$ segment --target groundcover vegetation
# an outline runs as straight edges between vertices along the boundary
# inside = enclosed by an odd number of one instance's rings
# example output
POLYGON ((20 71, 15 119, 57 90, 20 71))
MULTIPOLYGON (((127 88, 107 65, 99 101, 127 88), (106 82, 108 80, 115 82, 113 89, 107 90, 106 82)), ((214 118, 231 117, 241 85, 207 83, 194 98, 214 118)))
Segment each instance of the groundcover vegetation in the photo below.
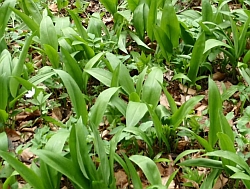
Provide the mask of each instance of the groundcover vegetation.
POLYGON ((0 188, 50 189, 65 188, 85 189, 146 188, 150 189, 177 188, 217 189, 222 188, 250 188, 249 148, 250 106, 249 100, 250 84, 250 71, 249 67, 250 55, 250 18, 250 1, 212 0, 193 1, 189 0, 103 0, 98 1, 30 0, 1 0, 0 5, 0 154, 1 159, 0 174, 0 188))

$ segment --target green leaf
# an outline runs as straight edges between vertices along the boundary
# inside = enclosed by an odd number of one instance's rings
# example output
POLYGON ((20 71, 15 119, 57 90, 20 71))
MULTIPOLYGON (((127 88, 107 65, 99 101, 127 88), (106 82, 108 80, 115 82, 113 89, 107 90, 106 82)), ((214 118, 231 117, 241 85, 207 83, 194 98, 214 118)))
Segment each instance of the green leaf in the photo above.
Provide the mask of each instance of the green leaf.
POLYGON ((147 32, 148 36, 151 40, 152 42, 154 39, 154 33, 152 25, 153 27, 156 23, 157 19, 157 1, 151 1, 151 2, 148 14, 147 23, 147 32))
POLYGON ((155 185, 162 185, 161 176, 157 167, 155 163, 149 158, 144 156, 138 155, 132 155, 129 159, 138 165, 141 169, 150 183, 150 184, 155 185))
POLYGON ((73 12, 75 11, 69 10, 68 11, 71 17, 74 21, 74 23, 76 26, 78 32, 82 39, 88 39, 88 35, 86 29, 82 24, 79 18, 79 16, 78 16, 73 12))
POLYGON ((96 128, 98 127, 103 118, 104 113, 106 110, 106 106, 107 108, 108 103, 113 95, 117 92, 119 88, 117 87, 113 87, 115 88, 111 88, 104 90, 106 91, 101 92, 96 101, 94 106, 92 106, 90 113, 91 113, 90 118, 90 120, 96 128))
POLYGON ((80 90, 80 89, 74 80, 69 74, 64 71, 60 70, 54 70, 60 77, 62 80, 66 88, 72 103, 75 110, 78 118, 82 118, 84 124, 86 125, 87 123, 88 115, 85 100, 83 95, 80 90))
POLYGON ((140 96, 141 96, 141 92, 143 85, 143 81, 144 81, 147 70, 147 67, 144 68, 144 69, 139 75, 138 79, 136 83, 136 93, 140 96))
POLYGON ((142 185, 139 175, 138 175, 136 170, 135 168, 127 156, 123 153, 123 156, 128 168, 130 174, 130 178, 131 177, 134 188, 138 189, 142 189, 143 188, 142 185))
POLYGON ((210 124, 208 136, 209 144, 210 142, 211 146, 214 146, 218 139, 217 134, 219 132, 221 132, 220 119, 220 113, 222 110, 222 102, 220 93, 214 81, 210 78, 209 79, 209 87, 208 102, 209 114, 210 124))
POLYGON ((137 102, 132 102, 131 100, 128 104, 126 112, 126 126, 128 127, 132 127, 136 126, 136 125, 143 117, 147 111, 147 107, 146 104, 137 102))
POLYGON ((135 92, 134 84, 132 78, 130 76, 129 72, 127 68, 124 64, 120 63, 119 76, 119 83, 124 90, 127 94, 131 94, 131 93, 135 92))
POLYGON ((149 137, 140 129, 136 127, 127 127, 123 129, 123 131, 132 133, 136 136, 140 136, 142 139, 147 145, 149 151, 149 155, 152 156, 153 154, 152 142, 151 141, 149 137))
POLYGON ((208 159, 202 158, 195 158, 197 159, 192 159, 186 160, 178 164, 180 166, 190 166, 203 167, 212 168, 219 169, 223 169, 222 162, 217 160, 208 159))
POLYGON ((60 58, 58 53, 56 49, 55 49, 51 46, 47 44, 45 44, 43 45, 44 49, 44 50, 49 59, 51 64, 52 64, 52 68, 56 69, 59 68, 60 58))
MULTIPOLYGON (((16 0, 5 0, 1 6, 0 7, 0 43, 4 43, 5 48, 7 47, 5 41, 1 39, 4 35, 6 27, 10 17, 11 13, 11 9, 9 9, 9 7, 12 8, 15 6, 16 2, 16 0)), ((0 52, 2 52, 3 49, 0 48, 0 52)))
POLYGON ((217 150, 219 151, 209 152, 203 155, 209 156, 213 156, 221 158, 224 158, 230 160, 234 162, 239 166, 242 167, 250 176, 250 169, 248 165, 245 161, 244 158, 243 158, 237 154, 229 151, 217 150))
POLYGON ((179 154, 175 159, 173 163, 175 164, 182 158, 187 155, 191 154, 192 153, 196 153, 201 151, 199 148, 198 150, 196 149, 194 150, 186 150, 179 154))
POLYGON ((142 101, 146 102, 147 103, 152 105, 153 107, 151 108, 155 109, 158 103, 160 98, 161 92, 162 89, 160 84, 163 82, 163 74, 160 68, 154 68, 149 74, 143 86, 142 91, 142 101))
POLYGON ((83 70, 86 72, 91 75, 91 76, 95 78, 108 87, 112 86, 111 85, 112 75, 112 73, 106 70, 99 68, 91 68, 93 69, 83 70))
POLYGON ((208 39, 205 43, 205 48, 203 53, 205 53, 215 47, 217 47, 221 46, 226 47, 230 49, 232 49, 232 47, 221 41, 214 39, 208 39))
POLYGON ((128 5, 129 9, 133 12, 139 4, 139 1, 141 0, 127 0, 128 5))
POLYGON ((156 40, 158 43, 160 47, 163 57, 167 60, 169 60, 171 55, 172 55, 173 51, 173 47, 172 43, 169 38, 167 34, 165 33, 163 29, 158 26, 155 25, 154 28, 154 33, 156 40))
POLYGON ((125 31, 121 32, 121 33, 118 40, 118 48, 125 53, 128 54, 126 47, 126 43, 127 33, 128 32, 125 31))
MULTIPOLYGON (((84 177, 83 177, 81 172, 79 168, 78 167, 74 167, 72 161, 58 154, 55 154, 54 152, 46 150, 36 150, 35 153, 36 155, 50 166, 61 173, 66 176, 80 188, 89 188, 89 181, 84 177)), ((35 182, 37 182, 40 180, 39 177, 37 181, 37 179, 32 180, 35 182)), ((38 186, 37 189, 39 188, 38 186)))
POLYGON ((250 176, 242 172, 237 172, 231 176, 230 177, 230 178, 242 180, 246 180, 250 181, 250 176))
POLYGON ((199 101, 203 99, 204 96, 200 95, 196 96, 195 96, 190 99, 181 106, 172 116, 170 120, 171 125, 173 125, 173 129, 175 130, 181 123, 183 120, 190 112, 199 101))
MULTIPOLYGON (((8 90, 8 77, 6 77, 6 74, 1 74, 0 77, 0 86, 1 90, 0 97, 0 109, 5 110, 8 104, 9 93, 8 90)), ((5 113, 1 114, 4 115, 5 115, 5 113)))
POLYGON ((27 9, 29 13, 32 17, 34 21, 38 24, 40 24, 41 20, 42 20, 42 16, 37 5, 34 1, 30 0, 24 0, 23 3, 24 1, 24 5, 27 9))
POLYGON ((221 172, 221 170, 217 169, 213 169, 210 173, 204 180, 200 188, 201 189, 205 189, 212 188, 214 184, 218 178, 218 174, 219 176, 221 172))
POLYGON ((15 158, 8 152, 0 151, 0 156, 4 159, 20 174, 24 180, 30 184, 30 185, 36 189, 45 189, 43 184, 38 175, 37 175, 30 169, 22 163, 15 158))
POLYGON ((172 112, 173 115, 177 110, 177 106, 172 96, 171 95, 163 85, 161 85, 165 95, 166 95, 166 97, 170 106, 170 108, 172 112))
POLYGON ((57 52, 58 46, 58 42, 56 30, 54 25, 50 17, 49 16, 45 16, 42 20, 40 24, 40 37, 41 43, 42 45, 47 44, 54 48, 57 52))
POLYGON ((75 59, 71 56, 69 52, 62 47, 61 46, 61 51, 63 56, 64 64, 66 68, 67 74, 68 72, 78 85, 78 86, 82 91, 83 87, 83 83, 82 72, 79 66, 79 65, 75 59))
POLYGON ((10 7, 12 11, 20 17, 24 22, 32 31, 33 33, 37 32, 38 37, 39 35, 39 26, 35 21, 30 18, 25 14, 16 9, 10 7))
POLYGON ((211 21, 212 23, 213 19, 213 12, 212 7, 210 1, 211 0, 203 0, 202 3, 202 20, 203 22, 207 21, 211 21))
MULTIPOLYGON (((33 38, 35 34, 34 32, 32 35, 28 37, 25 41, 25 43, 22 49, 19 59, 17 63, 13 69, 12 74, 12 76, 15 76, 20 77, 23 71, 24 63, 25 60, 29 49, 33 38)), ((12 97, 16 98, 18 87, 19 89, 19 83, 16 79, 12 78, 10 78, 10 81, 9 86, 12 97)))
POLYGON ((138 5, 134 11, 133 18, 133 23, 137 33, 138 33, 139 38, 142 40, 144 40, 145 31, 147 27, 147 21, 148 17, 149 9, 148 5, 144 3, 141 3, 139 6, 138 5))
POLYGON ((196 81, 197 76, 199 68, 203 60, 203 54, 205 46, 205 35, 203 32, 197 40, 195 44, 192 52, 192 56, 190 61, 190 65, 188 73, 188 77, 192 82, 193 85, 196 81))
POLYGON ((51 137, 46 144, 44 149, 46 150, 53 151, 55 153, 56 153, 60 154, 62 151, 64 147, 64 145, 69 136, 69 132, 65 130, 58 130, 58 132, 51 137))
POLYGON ((113 15, 117 12, 118 0, 100 0, 100 1, 109 12, 113 15))
POLYGON ((131 37, 139 46, 143 47, 148 50, 151 50, 140 38, 133 33, 131 32, 129 32, 129 33, 131 37))
MULTIPOLYGON (((174 5, 173 7, 172 3, 166 3, 164 7, 161 19, 161 24, 160 26, 167 35, 170 40, 173 47, 177 47, 179 44, 180 31, 179 22, 175 12, 174 5)), ((165 42, 167 41, 162 41, 165 42)))
MULTIPOLYGON (((5 132, 1 132, 0 135, 0 142, 1 140, 0 146, 0 150, 3 151, 7 152, 9 148, 8 139, 7 134, 5 132)), ((1 117, 0 119, 0 124, 1 122, 1 117)), ((0 113, 1 115, 1 111, 0 113)))

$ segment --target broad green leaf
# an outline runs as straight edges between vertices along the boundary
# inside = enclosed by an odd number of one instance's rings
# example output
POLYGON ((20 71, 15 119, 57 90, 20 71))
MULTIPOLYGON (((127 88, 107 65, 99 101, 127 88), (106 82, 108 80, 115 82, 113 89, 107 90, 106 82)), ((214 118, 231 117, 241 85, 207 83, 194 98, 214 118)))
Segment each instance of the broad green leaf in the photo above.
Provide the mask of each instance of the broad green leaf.
POLYGON ((145 31, 147 28, 147 21, 148 17, 149 9, 148 5, 144 3, 141 3, 139 6, 138 5, 134 11, 133 18, 133 24, 140 39, 144 41, 145 31))
POLYGON ((7 48, 5 41, 5 40, 2 39, 2 38, 4 35, 6 27, 10 17, 11 12, 11 8, 10 10, 9 7, 13 8, 15 6, 16 2, 16 0, 5 0, 1 6, 0 7, 0 43, 3 48, 0 47, 0 51, 1 53, 4 48, 8 49, 7 48))
POLYGON ((220 113, 219 119, 220 118, 221 131, 228 136, 232 143, 234 143, 235 135, 233 131, 231 126, 228 121, 224 115, 222 111, 220 113))
POLYGON ((40 37, 41 43, 42 45, 47 44, 54 48, 57 52, 58 46, 58 40, 56 30, 54 25, 50 17, 49 16, 45 16, 42 20, 40 24, 40 37))
MULTIPOLYGON (((94 136, 95 138, 94 143, 95 149, 98 155, 99 160, 100 158, 100 163, 99 168, 98 170, 102 177, 103 183, 107 188, 108 189, 110 177, 112 173, 112 177, 114 177, 114 170, 111 170, 110 167, 108 157, 106 153, 106 147, 104 141, 101 139, 99 131, 98 131, 97 128, 93 129, 94 136)), ((96 126, 94 125, 90 126, 93 128, 96 126)), ((98 181, 102 179, 100 179, 96 180, 98 181)), ((100 186, 99 184, 98 187, 100 186)))
POLYGON ((208 102, 209 114, 210 124, 208 138, 209 142, 211 146, 214 146, 218 139, 217 134, 219 132, 221 132, 220 119, 220 113, 222 110, 222 103, 221 96, 216 84, 215 83, 210 77, 209 80, 209 87, 208 102))
POLYGON ((139 1, 141 0, 127 0, 128 5, 129 9, 133 12, 139 4, 139 1))
POLYGON ((147 33, 149 37, 151 40, 152 42, 154 39, 154 33, 152 25, 153 27, 156 23, 157 19, 157 1, 151 1, 151 4, 149 10, 147 21, 147 33))
MULTIPOLYGON (((170 3, 166 3, 164 7, 161 19, 161 24, 160 26, 162 29, 167 35, 170 40, 173 47, 177 47, 179 44, 180 31, 179 22, 175 12, 175 10, 172 4, 170 3)), ((162 41, 165 42, 167 41, 162 41)))
POLYGON ((52 68, 56 69, 59 68, 60 58, 58 53, 56 49, 55 49, 51 46, 47 44, 45 44, 43 45, 44 49, 44 50, 49 59, 51 64, 52 64, 52 68))
POLYGON ((203 155, 209 156, 213 156, 221 158, 224 158, 230 160, 234 162, 239 166, 242 168, 250 175, 250 169, 248 165, 245 161, 244 158, 235 153, 229 151, 217 150, 219 151, 209 152, 203 155))
POLYGON ((203 99, 204 96, 200 95, 196 96, 195 96, 190 99, 183 104, 172 116, 170 120, 171 125, 173 125, 173 129, 175 130, 181 123, 183 120, 190 112, 199 101, 203 99))
POLYGON ((130 175, 134 188, 140 189, 144 188, 142 186, 142 183, 138 174, 137 173, 136 169, 135 168, 127 156, 123 153, 123 156, 128 168, 130 175))
MULTIPOLYGON (((79 168, 80 167, 74 167, 72 161, 58 154, 55 154, 54 152, 46 150, 36 150, 35 153, 36 155, 50 166, 61 173, 66 176, 80 188, 89 188, 90 184, 88 180, 84 177, 83 176, 79 168)), ((38 177, 38 180, 34 179, 34 182, 38 182, 40 180, 38 177)), ((40 187, 36 188, 38 189, 40 187)))
POLYGON ((143 85, 143 84, 145 77, 147 69, 147 67, 145 68, 144 69, 139 75, 138 79, 136 83, 136 93, 140 96, 141 96, 141 92, 143 85))
POLYGON ((67 73, 69 73, 71 76, 75 81, 78 85, 78 86, 82 91, 83 87, 83 83, 82 72, 79 66, 79 65, 75 59, 70 55, 68 51, 67 51, 63 48, 61 46, 61 50, 63 57, 64 63, 67 73))
POLYGON ((165 94, 167 99, 170 106, 170 108, 172 112, 173 115, 177 110, 177 106, 172 96, 171 95, 163 85, 161 85, 162 89, 163 89, 164 93, 165 94))
POLYGON ((79 18, 79 16, 78 16, 73 12, 75 11, 69 10, 68 11, 71 17, 74 21, 74 23, 76 26, 78 32, 81 37, 81 38, 86 39, 88 39, 88 35, 86 29, 82 24, 79 18))
POLYGON ((86 126, 82 124, 81 120, 78 120, 72 131, 75 135, 75 150, 77 151, 71 154, 72 156, 75 155, 78 157, 74 158, 76 157, 72 157, 77 160, 77 162, 79 165, 82 172, 85 177, 90 179, 92 181, 96 180, 100 180, 100 178, 96 170, 94 163, 89 155, 88 151, 87 138, 88 133, 86 129, 86 126))
POLYGON ((126 47, 126 43, 127 33, 128 32, 125 31, 121 32, 121 33, 118 40, 118 48, 125 53, 128 54, 126 47))
POLYGON ((175 164, 182 158, 187 155, 191 154, 192 153, 196 153, 202 151, 199 149, 200 150, 196 149, 195 149, 193 150, 186 150, 179 154, 175 159, 173 163, 175 164))
POLYGON ((151 108, 155 109, 159 101, 162 89, 160 84, 163 82, 163 74, 160 68, 154 68, 149 74, 143 86, 142 91, 142 101, 146 102, 147 103, 152 105, 153 107, 151 108))
POLYGON ((29 13, 32 17, 34 21, 38 24, 40 24, 41 20, 42 20, 42 16, 36 3, 32 0, 24 0, 23 3, 24 1, 24 5, 27 9, 29 13))
POLYGON ((165 33, 163 29, 158 26, 155 25, 154 28, 154 33, 156 40, 158 43, 160 47, 161 51, 161 52, 163 56, 166 60, 169 60, 170 56, 171 56, 173 51, 173 47, 172 43, 169 38, 167 34, 165 33))
MULTIPOLYGON (((8 90, 8 77, 6 77, 6 74, 1 74, 0 77, 0 87, 1 91, 0 96, 0 109, 5 110, 8 104, 9 93, 8 90)), ((5 113, 1 114, 3 115, 4 118, 5 116, 4 117, 5 113)))
POLYGON ((238 55, 241 56, 244 51, 246 47, 247 30, 248 30, 250 21, 250 17, 248 15, 248 18, 246 22, 244 24, 242 31, 240 32, 239 39, 239 46, 238 55))
POLYGON ((203 22, 207 21, 211 21, 212 23, 213 19, 213 12, 212 7, 210 1, 211 0, 202 0, 202 20, 203 22))
POLYGON ((179 129, 184 130, 189 132, 194 136, 201 146, 203 146, 207 152, 209 152, 214 151, 214 150, 207 140, 200 136, 195 133, 189 129, 185 127, 179 127, 179 129))
POLYGON ((75 111, 76 111, 77 117, 79 118, 81 117, 83 121, 83 124, 87 124, 88 115, 85 100, 83 94, 82 94, 80 89, 74 80, 69 74, 64 71, 60 70, 54 70, 60 77, 62 80, 66 88, 72 103, 75 111))
POLYGON ((217 47, 221 46, 226 47, 230 49, 232 48, 232 47, 221 41, 214 39, 208 39, 205 43, 205 48, 203 53, 205 53, 215 47, 217 47))
POLYGON ((162 185, 161 176, 159 171, 155 163, 149 158, 144 156, 138 155, 132 155, 129 159, 138 165, 141 169, 150 183, 150 184, 155 185, 162 185))
POLYGON ((4 125, 4 124, 7 120, 8 119, 8 115, 5 110, 1 109, 0 110, 0 127, 4 125))
POLYGON ((36 189, 45 189, 43 184, 38 175, 37 175, 30 169, 18 160, 12 156, 9 152, 0 151, 0 156, 4 159, 20 174, 24 180, 28 182, 30 185, 36 189))
MULTIPOLYGON (((34 32, 32 35, 28 37, 25 41, 25 43, 22 49, 19 59, 17 63, 13 69, 12 74, 12 76, 16 76, 20 77, 23 71, 24 62, 25 60, 29 49, 33 38, 35 34, 34 32)), ((19 83, 16 79, 12 78, 10 78, 10 82, 9 84, 11 95, 15 98, 17 94, 17 91, 19 87, 19 83)))
POLYGON ((70 22, 70 18, 68 17, 56 17, 58 18, 53 18, 54 23, 55 21, 55 27, 58 38, 60 36, 63 36, 62 29, 69 27, 70 27, 71 23, 70 22))
MULTIPOLYGON (((0 142, 1 140, 0 146, 0 150, 3 151, 7 152, 9 148, 8 139, 7 134, 5 132, 1 132, 3 133, 0 133, 0 142)), ((1 122, 1 118, 0 119, 0 124, 1 122)), ((1 114, 1 111, 0 113, 1 114)), ((0 116, 1 117, 1 115, 0 116)))
POLYGON ((186 160, 178 164, 180 166, 190 166, 203 167, 212 168, 219 169, 223 169, 222 162, 217 160, 210 159, 200 158, 195 158, 197 159, 192 159, 186 160))
POLYGON ((129 32, 130 35, 133 40, 140 46, 148 50, 151 50, 138 36, 131 32, 129 32))
POLYGON ((126 115, 127 104, 124 102, 126 101, 124 101, 116 95, 113 95, 112 99, 111 97, 111 102, 120 112, 123 116, 127 116, 126 115))
POLYGON ((124 90, 127 94, 131 94, 131 93, 135 92, 134 84, 132 78, 130 76, 129 72, 127 68, 124 64, 121 63, 120 66, 119 77, 119 81, 120 85, 124 90))
POLYGON ((67 6, 69 2, 70 1, 61 0, 57 0, 57 5, 59 10, 60 10, 65 7, 67 7, 67 6))
POLYGON ((106 70, 99 68, 91 68, 93 69, 83 70, 86 72, 91 75, 91 76, 95 78, 108 87, 112 86, 111 85, 112 75, 112 73, 106 70))
POLYGON ((237 172, 231 176, 230 177, 230 178, 242 180, 246 180, 250 181, 250 176, 242 172, 237 172))
POLYGON ((102 57, 104 54, 102 51, 101 53, 99 53, 92 58, 86 63, 85 68, 85 69, 89 69, 94 67, 102 57))
POLYGON ((32 31, 33 32, 37 32, 38 37, 39 35, 39 26, 35 21, 30 18, 25 14, 16 9, 10 7, 12 11, 20 17, 24 22, 32 31))
POLYGON ((180 24, 181 36, 183 40, 186 44, 191 45, 193 46, 195 42, 195 41, 191 33, 188 28, 185 24, 184 22, 180 22, 180 24))
POLYGON ((103 118, 104 113, 106 110, 108 104, 112 96, 117 92, 119 88, 115 87, 114 88, 110 88, 105 90, 106 91, 101 92, 96 101, 94 107, 93 105, 90 112, 91 114, 89 119, 93 124, 93 126, 97 128, 102 120, 103 118))
POLYGON ((205 46, 205 35, 203 32, 199 37, 195 43, 194 47, 192 51, 192 56, 190 61, 190 65, 188 73, 188 77, 192 82, 193 85, 196 81, 197 76, 199 68, 203 60, 203 54, 205 46))
POLYGON ((132 127, 136 126, 136 125, 143 117, 147 111, 147 107, 146 104, 137 102, 130 101, 128 104, 126 112, 126 126, 128 127, 132 127))
POLYGON ((169 186, 174 179, 176 175, 179 171, 179 169, 178 169, 174 171, 169 177, 167 182, 165 186, 165 188, 169 188, 169 186))
POLYGON ((46 150, 53 151, 55 153, 61 154, 60 153, 62 152, 64 145, 66 141, 69 136, 69 132, 65 130, 58 130, 58 132, 53 135, 48 141, 46 144, 44 149, 46 150))
POLYGON ((117 12, 118 0, 100 0, 100 1, 109 12, 113 15, 117 12))

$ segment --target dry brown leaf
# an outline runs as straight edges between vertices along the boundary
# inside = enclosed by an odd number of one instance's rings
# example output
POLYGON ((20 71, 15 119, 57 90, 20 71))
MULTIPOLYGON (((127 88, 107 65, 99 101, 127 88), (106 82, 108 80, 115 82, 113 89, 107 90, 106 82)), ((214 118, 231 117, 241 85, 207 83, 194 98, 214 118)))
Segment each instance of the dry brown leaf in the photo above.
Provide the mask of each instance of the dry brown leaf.
POLYGON ((31 160, 35 155, 31 152, 30 153, 30 148, 27 148, 23 150, 20 156, 21 156, 21 160, 25 162, 30 162, 31 160))
POLYGON ((213 74, 213 80, 221 81, 225 79, 226 75, 225 73, 217 72, 213 74))
POLYGON ((17 141, 20 140, 20 133, 18 133, 18 132, 14 130, 9 128, 5 128, 5 131, 9 140, 11 140, 13 143, 13 141, 17 141))
POLYGON ((221 174, 217 180, 213 188, 214 189, 220 189, 224 187, 228 180, 228 178, 226 178, 221 174))
POLYGON ((191 88, 187 88, 187 86, 180 84, 179 85, 180 90, 181 89, 183 93, 187 93, 189 95, 195 95, 196 94, 196 90, 195 90, 191 88))
POLYGON ((56 108, 53 108, 52 112, 52 116, 51 117, 57 120, 61 121, 62 120, 62 116, 61 109, 58 107, 54 107, 56 108))
POLYGON ((53 12, 58 12, 58 9, 57 4, 54 3, 49 5, 49 9, 53 12))
POLYGON ((124 187, 124 185, 128 183, 128 179, 126 173, 122 170, 117 170, 119 171, 115 172, 116 184, 116 186, 118 186, 122 188, 124 187))
POLYGON ((169 108, 169 103, 165 95, 166 94, 162 94, 160 97, 160 105, 162 105, 166 107, 167 108, 169 108))

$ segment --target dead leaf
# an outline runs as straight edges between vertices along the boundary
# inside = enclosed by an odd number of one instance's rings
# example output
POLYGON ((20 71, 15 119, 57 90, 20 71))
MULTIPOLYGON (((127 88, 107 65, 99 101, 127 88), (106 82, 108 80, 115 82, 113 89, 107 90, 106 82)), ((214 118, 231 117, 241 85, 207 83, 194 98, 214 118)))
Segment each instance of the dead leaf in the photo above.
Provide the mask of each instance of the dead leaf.
POLYGON ((224 187, 228 180, 228 178, 226 178, 221 174, 217 180, 213 188, 214 189, 220 189, 224 187))
POLYGON ((118 186, 122 188, 123 188, 123 187, 127 182, 128 184, 128 179, 126 173, 122 170, 117 170, 119 171, 115 172, 116 184, 116 186, 118 186))
POLYGON ((13 141, 17 141, 20 140, 20 133, 18 133, 18 132, 14 130, 9 128, 5 128, 5 131, 9 140, 11 140, 13 143, 13 141))
POLYGON ((179 85, 180 90, 181 89, 183 93, 187 93, 189 95, 195 95, 196 94, 196 90, 195 90, 191 88, 187 88, 187 86, 180 84, 179 85))
POLYGON ((30 162, 31 160, 35 155, 31 152, 30 153, 30 148, 27 148, 23 150, 20 156, 21 156, 21 160, 25 162, 30 162))
POLYGON ((160 97, 160 105, 162 105, 166 107, 167 108, 169 108, 169 103, 165 95, 166 94, 162 94, 160 97))
POLYGON ((56 108, 53 108, 52 112, 52 116, 51 117, 57 120, 61 121, 62 119, 62 113, 60 108, 58 107, 54 107, 56 108))
POLYGON ((217 72, 213 74, 213 80, 217 81, 215 80, 220 81, 221 81, 225 79, 226 75, 225 73, 217 72))
POLYGON ((49 9, 53 12, 58 12, 58 9, 57 4, 54 3, 49 5, 49 9))

